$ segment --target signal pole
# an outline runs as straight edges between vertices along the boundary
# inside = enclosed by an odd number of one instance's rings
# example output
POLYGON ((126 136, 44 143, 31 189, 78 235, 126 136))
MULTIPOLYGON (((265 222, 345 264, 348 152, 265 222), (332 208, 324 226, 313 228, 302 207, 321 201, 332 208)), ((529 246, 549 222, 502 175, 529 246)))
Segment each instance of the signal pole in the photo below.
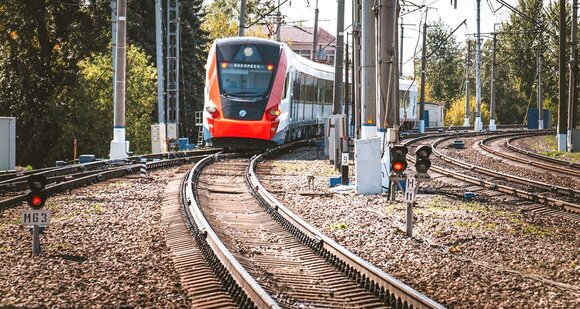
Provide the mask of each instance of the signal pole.
POLYGON ((493 38, 492 62, 491 75, 491 94, 490 119, 489 130, 492 131, 496 131, 495 114, 495 108, 496 104, 495 99, 496 101, 495 92, 495 80, 496 58, 496 49, 497 39, 497 35, 494 31, 493 38))
POLYGON ((335 54, 335 65, 334 88, 334 99, 333 114, 341 114, 342 112, 343 86, 343 71, 344 49, 344 11, 345 7, 344 0, 338 0, 337 15, 337 34, 335 54))
POLYGON ((469 77, 471 62, 470 56, 471 52, 471 41, 467 40, 467 46, 466 67, 466 92, 465 111, 465 115, 464 122, 463 126, 468 127, 470 126, 469 112, 470 104, 470 75, 469 77))
POLYGON ((116 74, 114 93, 115 97, 114 108, 114 134, 113 141, 111 141, 109 158, 115 160, 122 160, 128 158, 125 136, 125 94, 126 86, 125 82, 126 74, 126 36, 127 0, 118 0, 117 7, 117 26, 116 37, 117 49, 116 47, 115 76, 116 74))

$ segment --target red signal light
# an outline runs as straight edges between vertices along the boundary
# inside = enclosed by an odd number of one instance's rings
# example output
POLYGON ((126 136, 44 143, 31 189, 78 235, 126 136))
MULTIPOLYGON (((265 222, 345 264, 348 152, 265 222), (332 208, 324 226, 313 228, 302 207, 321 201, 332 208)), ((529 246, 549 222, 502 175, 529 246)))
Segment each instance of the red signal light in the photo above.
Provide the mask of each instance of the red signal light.
POLYGON ((268 64, 267 66, 267 70, 270 71, 272 71, 274 67, 274 65, 272 64, 268 64))
POLYGON ((393 171, 396 172, 400 172, 405 169, 404 164, 401 162, 394 162, 392 166, 393 167, 393 171))
POLYGON ((37 207, 41 205, 43 201, 42 197, 38 196, 39 195, 34 195, 32 198, 32 206, 37 207))

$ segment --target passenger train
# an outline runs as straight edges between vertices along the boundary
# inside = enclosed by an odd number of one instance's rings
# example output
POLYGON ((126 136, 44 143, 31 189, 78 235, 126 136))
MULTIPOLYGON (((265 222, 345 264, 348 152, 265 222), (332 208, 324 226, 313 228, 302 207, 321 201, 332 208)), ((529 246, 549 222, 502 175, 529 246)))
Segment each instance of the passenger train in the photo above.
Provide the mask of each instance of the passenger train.
MULTIPOLYGON (((203 132, 205 144, 209 146, 232 148, 267 148, 290 141, 319 134, 324 119, 332 114, 333 106, 333 89, 334 67, 313 62, 295 53, 285 44, 257 38, 237 37, 216 40, 210 50, 206 66, 205 100, 203 114, 203 132)), ((401 114, 407 115, 406 119, 411 119, 403 104, 401 114)), ((401 99, 410 99, 408 94, 401 99)), ((409 107, 415 110, 413 103, 409 107)))

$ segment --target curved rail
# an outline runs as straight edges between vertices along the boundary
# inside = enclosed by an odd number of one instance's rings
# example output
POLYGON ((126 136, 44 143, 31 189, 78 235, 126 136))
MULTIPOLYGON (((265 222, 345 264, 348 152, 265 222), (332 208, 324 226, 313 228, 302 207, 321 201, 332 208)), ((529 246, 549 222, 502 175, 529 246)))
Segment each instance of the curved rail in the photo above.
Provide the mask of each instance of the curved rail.
MULTIPOLYGON (((501 138, 506 136, 496 136, 490 137, 484 139, 479 142, 479 146, 486 151, 495 155, 514 161, 541 168, 555 172, 564 174, 576 177, 580 177, 580 170, 572 170, 568 169, 563 166, 558 167, 551 164, 544 163, 539 161, 530 160, 504 152, 495 150, 486 144, 492 140, 501 138)), ((573 167, 573 163, 569 162, 567 164, 555 163, 554 161, 548 160, 552 163, 560 165, 564 165, 567 167, 573 167)), ((544 158, 552 158, 545 156, 537 155, 543 157, 543 158, 534 157, 537 159, 544 161, 549 161, 544 158)), ((517 138, 522 138, 522 136, 518 134, 517 138)), ((525 134, 525 136, 530 136, 529 134, 525 134)))
POLYGON ((315 252, 324 258, 348 276, 356 280, 358 284, 385 300, 389 304, 397 308, 445 308, 439 304, 379 269, 348 250, 320 232, 284 206, 263 187, 256 174, 255 170, 258 163, 269 155, 294 147, 298 144, 283 145, 283 146, 253 157, 247 170, 247 180, 254 194, 269 213, 289 231, 315 252))
POLYGON ((521 153, 531 157, 537 158, 544 161, 548 161, 552 163, 573 168, 580 169, 580 164, 573 162, 565 160, 558 159, 533 152, 522 149, 511 144, 514 140, 526 137, 527 136, 517 136, 510 138, 507 142, 507 146, 509 149, 519 153, 521 153))
MULTIPOLYGON (((580 213, 580 205, 569 202, 556 199, 539 194, 531 193, 527 191, 489 181, 484 180, 457 172, 451 171, 438 166, 431 166, 431 169, 438 173, 477 185, 482 187, 501 192, 522 198, 538 203, 564 209, 569 212, 580 213)), ((433 154, 445 161, 449 163, 466 169, 473 170, 486 175, 528 185, 533 183, 539 187, 544 188, 556 193, 562 190, 572 196, 576 196, 578 191, 572 189, 546 185, 535 181, 505 174, 469 164, 449 157, 444 155, 436 149, 436 146, 453 137, 447 137, 432 143, 433 149, 433 154)), ((407 159, 414 163, 414 158, 408 154, 407 159)), ((416 142, 412 140, 405 143, 405 145, 410 145, 416 142)))
POLYGON ((199 178, 201 170, 220 157, 216 155, 207 157, 198 162, 188 175, 184 188, 184 202, 189 226, 202 250, 210 262, 219 268, 214 270, 226 287, 237 289, 239 293, 232 293, 238 295, 236 301, 243 306, 248 306, 262 308, 279 308, 278 304, 272 299, 269 295, 239 263, 222 242, 213 230, 205 218, 201 209, 198 205, 196 192, 193 189, 199 178), (241 297, 239 292, 244 293, 241 297), (219 260, 219 264, 214 263, 219 260))

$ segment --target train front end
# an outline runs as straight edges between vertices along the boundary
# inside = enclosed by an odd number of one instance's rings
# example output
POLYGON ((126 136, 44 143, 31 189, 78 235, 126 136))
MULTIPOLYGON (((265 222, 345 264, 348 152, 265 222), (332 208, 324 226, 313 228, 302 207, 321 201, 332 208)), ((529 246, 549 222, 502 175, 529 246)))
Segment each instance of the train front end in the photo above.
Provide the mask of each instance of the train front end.
POLYGON ((217 147, 245 149, 268 148, 279 144, 283 141, 278 138, 281 95, 284 87, 284 81, 286 70, 286 59, 279 43, 261 39, 251 38, 232 38, 217 40, 210 50, 207 65, 204 114, 204 138, 206 145, 217 147))

